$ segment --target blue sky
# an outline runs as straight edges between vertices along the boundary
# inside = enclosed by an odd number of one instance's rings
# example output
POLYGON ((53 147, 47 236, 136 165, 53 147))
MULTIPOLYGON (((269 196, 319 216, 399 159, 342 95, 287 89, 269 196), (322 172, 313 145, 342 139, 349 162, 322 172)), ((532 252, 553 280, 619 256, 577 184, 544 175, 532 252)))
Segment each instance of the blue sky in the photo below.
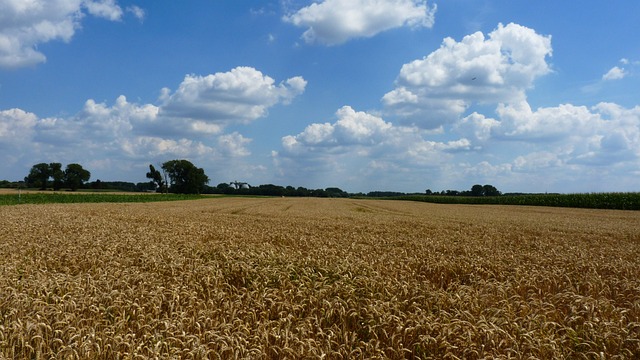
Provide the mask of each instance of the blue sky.
POLYGON ((386 190, 413 192, 468 189, 474 184, 492 184, 504 192, 565 192, 640 191, 640 2, 635 0, 609 1, 449 1, 387 0, 261 1, 53 0, 0 0, 0 179, 19 180, 38 162, 80 163, 92 173, 92 180, 142 182, 149 165, 184 158, 205 169, 212 185, 237 180, 255 185, 268 183, 316 188, 335 186, 351 192, 386 190))

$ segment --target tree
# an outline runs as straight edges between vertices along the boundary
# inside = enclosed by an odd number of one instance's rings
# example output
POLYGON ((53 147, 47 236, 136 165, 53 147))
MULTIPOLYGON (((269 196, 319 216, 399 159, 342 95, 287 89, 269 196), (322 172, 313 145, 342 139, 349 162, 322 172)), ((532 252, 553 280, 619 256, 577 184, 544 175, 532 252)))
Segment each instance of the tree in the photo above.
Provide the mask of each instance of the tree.
POLYGON ((166 192, 166 185, 163 179, 163 177, 159 170, 156 170, 154 166, 151 163, 149 166, 150 171, 146 173, 146 177, 152 180, 152 181, 156 186, 156 190, 159 192, 166 192))
POLYGON ((255 195, 276 196, 283 196, 285 193, 285 188, 281 186, 272 184, 264 184, 257 187, 251 188, 251 193, 255 195))
POLYGON ((227 183, 219 183, 215 188, 218 193, 225 194, 232 194, 235 192, 235 188, 230 185, 227 183))
POLYGON ((162 168, 169 177, 170 181, 170 185, 169 189, 172 193, 193 194, 199 194, 204 191, 205 185, 209 183, 209 179, 202 168, 198 168, 190 162, 186 160, 171 160, 162 164, 162 168))
POLYGON ((64 172, 64 181, 67 186, 73 191, 77 190, 78 188, 82 186, 84 182, 88 181, 90 177, 90 172, 86 170, 79 164, 74 163, 72 164, 68 164, 64 172))
POLYGON ((477 185, 473 185, 471 189, 471 196, 483 196, 484 194, 484 190, 482 185, 476 184, 477 185))
POLYGON ((483 192, 484 196, 497 196, 501 195, 501 192, 497 190, 498 189, 493 186, 488 184, 483 186, 483 192))
POLYGON ((328 187, 330 188, 326 188, 325 191, 326 192, 328 197, 348 197, 348 193, 337 187, 328 187))
POLYGON ((64 172, 62 169, 62 164, 60 163, 50 163, 49 166, 50 174, 53 179, 53 190, 57 191, 61 189, 64 184, 64 172))
POLYGON ((155 182, 151 181, 147 182, 141 182, 137 183, 135 187, 136 191, 144 192, 148 192, 157 190, 157 188, 155 182))
POLYGON ((47 189, 48 181, 51 175, 51 169, 48 163, 39 163, 39 164, 33 165, 28 176, 24 178, 28 186, 33 187, 37 187, 42 190, 47 189))
POLYGON ((487 184, 483 186, 478 184, 474 185, 473 185, 469 194, 472 196, 497 196, 501 195, 501 192, 497 190, 494 186, 487 184))

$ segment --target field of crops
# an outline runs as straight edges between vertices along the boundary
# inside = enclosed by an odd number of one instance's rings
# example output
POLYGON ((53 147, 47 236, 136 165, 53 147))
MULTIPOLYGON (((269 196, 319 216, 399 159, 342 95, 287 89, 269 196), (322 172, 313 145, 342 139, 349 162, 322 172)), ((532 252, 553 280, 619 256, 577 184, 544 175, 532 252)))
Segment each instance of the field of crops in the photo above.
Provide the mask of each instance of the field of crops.
POLYGON ((478 197, 470 196, 451 196, 429 195, 409 195, 387 198, 391 200, 401 200, 420 201, 433 203, 450 204, 480 204, 511 205, 563 207, 604 209, 633 210, 640 210, 640 192, 628 193, 588 193, 566 194, 532 194, 497 196, 482 196, 478 197))
POLYGON ((530 207, 449 205, 414 202, 341 199, 213 198, 204 200, 155 203, 48 204, 0 206, 0 358, 15 359, 254 358, 258 359, 461 358, 623 359, 640 357, 640 212, 530 207))
POLYGON ((165 201, 192 200, 203 198, 198 195, 172 194, 142 193, 130 193, 90 192, 60 192, 38 191, 26 191, 24 192, 11 189, 5 190, 0 192, 0 206, 5 205, 36 204, 67 203, 92 203, 115 202, 126 203, 152 202, 165 201))

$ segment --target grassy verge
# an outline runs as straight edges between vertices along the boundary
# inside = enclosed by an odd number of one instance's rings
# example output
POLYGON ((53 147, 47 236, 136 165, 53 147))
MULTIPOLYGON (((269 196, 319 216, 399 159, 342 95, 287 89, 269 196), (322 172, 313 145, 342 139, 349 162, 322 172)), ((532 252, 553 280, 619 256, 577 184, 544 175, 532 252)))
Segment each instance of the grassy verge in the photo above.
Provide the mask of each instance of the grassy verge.
POLYGON ((104 202, 118 203, 172 201, 200 199, 205 197, 198 195, 168 194, 120 194, 98 193, 88 193, 84 192, 80 193, 21 193, 16 192, 15 194, 4 194, 0 195, 0 206, 5 205, 32 204, 63 203, 106 203, 104 202))
POLYGON ((418 201, 435 203, 458 204, 479 204, 512 205, 543 206, 562 207, 605 209, 630 210, 640 210, 640 193, 591 193, 587 194, 543 194, 490 197, 468 197, 425 195, 411 195, 388 198, 387 199, 418 201))

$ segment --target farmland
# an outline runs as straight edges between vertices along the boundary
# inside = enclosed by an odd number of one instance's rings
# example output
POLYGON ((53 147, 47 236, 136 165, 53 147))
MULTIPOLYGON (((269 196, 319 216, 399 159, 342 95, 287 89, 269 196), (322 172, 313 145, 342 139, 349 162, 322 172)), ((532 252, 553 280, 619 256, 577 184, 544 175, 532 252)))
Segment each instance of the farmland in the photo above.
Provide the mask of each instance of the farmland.
POLYGON ((0 205, 37 204, 66 203, 101 203, 105 202, 116 203, 128 203, 151 202, 165 201, 192 200, 203 198, 197 195, 173 194, 141 193, 95 192, 60 192, 32 191, 18 192, 14 190, 4 191, 0 191, 0 205))
POLYGON ((640 193, 603 193, 561 194, 530 194, 499 196, 483 196, 477 197, 425 195, 407 195, 403 196, 389 197, 390 200, 405 200, 447 204, 482 204, 505 205, 545 206, 558 207, 592 208, 605 209, 632 210, 640 210, 640 193))
POLYGON ((51 358, 131 359, 136 358, 315 358, 338 359, 367 358, 621 358, 640 357, 640 212, 632 211, 513 206, 432 204, 417 202, 341 199, 241 198, 212 198, 199 200, 146 203, 30 204, 0 208, 0 358, 24 359, 51 358))

